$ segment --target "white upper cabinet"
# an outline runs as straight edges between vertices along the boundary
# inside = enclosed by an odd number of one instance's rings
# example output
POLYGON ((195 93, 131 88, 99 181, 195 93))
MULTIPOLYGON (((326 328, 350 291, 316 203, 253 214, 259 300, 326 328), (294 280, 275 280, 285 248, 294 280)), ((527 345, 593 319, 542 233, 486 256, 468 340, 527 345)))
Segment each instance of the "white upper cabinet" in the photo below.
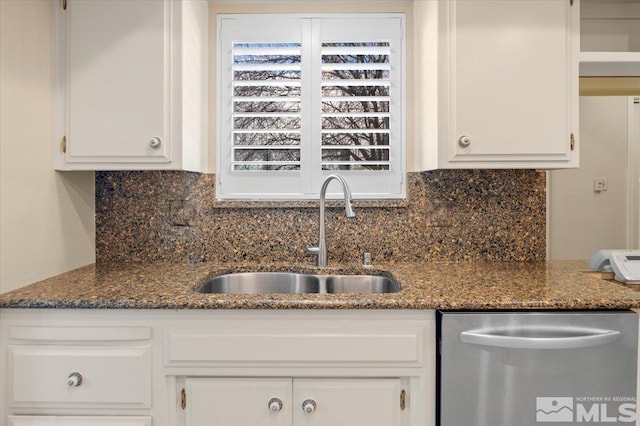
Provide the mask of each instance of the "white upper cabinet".
POLYGON ((530 0, 511 1, 495 0, 451 0, 436 3, 439 25, 437 40, 438 57, 437 88, 439 94, 437 109, 438 122, 437 135, 426 135, 425 139, 438 148, 431 148, 427 168, 565 168, 578 166, 578 121, 579 1, 561 0, 548 1, 530 0))
POLYGON ((640 76, 640 1, 622 2, 616 2, 604 0, 593 0, 588 2, 583 2, 581 9, 581 38, 580 75, 588 77, 599 76, 611 77, 610 76, 636 77, 640 76))
POLYGON ((199 0, 67 0, 65 9, 56 2, 56 110, 55 167, 61 170, 172 169, 207 171, 207 130, 206 126, 207 100, 207 2, 199 0))

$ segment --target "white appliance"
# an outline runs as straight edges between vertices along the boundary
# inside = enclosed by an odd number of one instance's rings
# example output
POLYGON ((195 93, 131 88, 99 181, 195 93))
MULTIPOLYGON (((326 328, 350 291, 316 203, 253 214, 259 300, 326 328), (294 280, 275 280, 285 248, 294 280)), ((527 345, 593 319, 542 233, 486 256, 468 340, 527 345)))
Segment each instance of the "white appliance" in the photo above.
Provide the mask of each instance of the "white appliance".
POLYGON ((610 262, 611 253, 623 251, 623 250, 602 249, 595 253, 591 259, 589 263, 589 268, 590 270, 606 272, 611 272, 612 268, 610 262))
POLYGON ((640 250, 599 250, 592 258, 589 264, 590 270, 607 271, 611 271, 615 273, 615 280, 627 284, 640 284, 640 250))
POLYGON ((620 251, 616 252, 611 252, 610 264, 615 274, 615 280, 627 284, 640 284, 640 251, 620 251))

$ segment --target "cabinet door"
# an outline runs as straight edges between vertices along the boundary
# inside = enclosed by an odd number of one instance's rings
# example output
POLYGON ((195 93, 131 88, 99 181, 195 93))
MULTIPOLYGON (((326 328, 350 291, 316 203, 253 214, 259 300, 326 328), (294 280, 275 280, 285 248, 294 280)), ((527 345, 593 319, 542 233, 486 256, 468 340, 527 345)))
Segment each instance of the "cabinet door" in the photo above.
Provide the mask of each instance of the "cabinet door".
POLYGON ((294 384, 294 405, 293 410, 294 426, 394 426, 403 424, 401 398, 402 387, 399 379, 295 379, 294 384), (316 405, 311 412, 304 411, 304 405, 310 403, 316 405))
POLYGON ((66 162, 91 163, 170 162, 169 131, 170 22, 171 16, 170 2, 165 0, 67 0, 67 11, 61 12, 58 24, 63 26, 64 40, 58 40, 58 57, 64 64, 66 83, 66 162), (160 141, 159 145, 151 141, 155 138, 160 141))
POLYGON ((493 0, 453 0, 448 3, 448 54, 449 101, 446 159, 453 168, 456 162, 466 162, 479 167, 487 166, 506 167, 530 163, 530 168, 548 166, 557 163, 559 168, 577 160, 577 152, 572 150, 571 138, 577 114, 578 86, 578 43, 572 32, 577 30, 578 6, 571 6, 569 1, 550 1, 528 0, 513 1, 493 0))
POLYGON ((185 388, 187 399, 185 410, 185 426, 208 426, 212 425, 221 426, 291 426, 291 400, 292 384, 291 379, 186 379, 185 388), (282 405, 278 410, 270 408, 270 402, 275 399, 279 400, 282 405))

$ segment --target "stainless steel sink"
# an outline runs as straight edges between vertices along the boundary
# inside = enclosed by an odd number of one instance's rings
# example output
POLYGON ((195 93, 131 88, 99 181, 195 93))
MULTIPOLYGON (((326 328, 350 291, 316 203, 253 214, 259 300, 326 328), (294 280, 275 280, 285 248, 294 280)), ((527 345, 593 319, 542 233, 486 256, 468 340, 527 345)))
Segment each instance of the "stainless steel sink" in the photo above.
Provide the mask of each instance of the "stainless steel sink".
POLYGON ((201 293, 249 294, 268 294, 272 293, 289 294, 297 294, 318 293, 320 289, 320 281, 316 276, 296 273, 276 272, 253 272, 249 273, 236 273, 223 275, 212 278, 206 281, 197 291, 201 293))
POLYGON ((319 275, 285 272, 244 272, 242 273, 233 273, 217 276, 206 281, 196 292, 203 293, 242 294, 282 294, 347 293, 369 294, 398 292, 403 288, 389 277, 377 275, 319 275))
POLYGON ((325 277, 325 283, 326 293, 362 293, 366 294, 377 293, 386 293, 397 292, 401 290, 401 286, 397 283, 389 278, 384 276, 366 275, 334 275, 325 277))

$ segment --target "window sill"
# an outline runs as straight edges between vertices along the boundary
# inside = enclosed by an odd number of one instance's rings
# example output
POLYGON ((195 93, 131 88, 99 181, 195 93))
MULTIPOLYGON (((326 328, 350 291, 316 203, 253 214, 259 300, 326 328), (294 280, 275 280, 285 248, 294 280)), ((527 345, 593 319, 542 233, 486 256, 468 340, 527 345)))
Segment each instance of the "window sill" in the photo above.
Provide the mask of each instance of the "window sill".
MULTIPOLYGON (((275 208, 279 209, 286 208, 312 208, 317 209, 319 206, 319 200, 287 201, 277 200, 279 201, 256 201, 234 200, 216 200, 213 204, 213 209, 223 209, 227 208, 232 209, 270 208, 275 208)), ((406 199, 397 200, 353 200, 354 209, 367 208, 407 208, 410 200, 406 199)), ((325 206, 328 208, 344 208, 344 200, 327 200, 325 206)))

